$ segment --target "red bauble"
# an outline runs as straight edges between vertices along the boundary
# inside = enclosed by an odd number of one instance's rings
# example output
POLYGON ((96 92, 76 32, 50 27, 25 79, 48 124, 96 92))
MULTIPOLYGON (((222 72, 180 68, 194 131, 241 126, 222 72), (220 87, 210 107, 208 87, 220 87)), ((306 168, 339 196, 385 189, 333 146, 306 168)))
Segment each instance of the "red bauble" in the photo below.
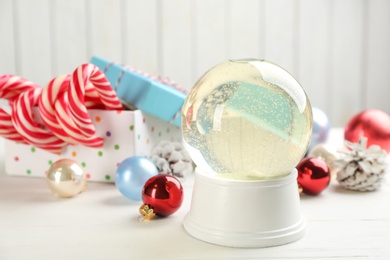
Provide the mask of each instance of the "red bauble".
POLYGON ((172 214, 177 211, 180 207, 182 203, 183 199, 183 189, 181 184, 179 180, 173 176, 165 174, 159 174, 149 179, 145 184, 142 191, 142 199, 145 204, 152 208, 155 214, 161 216, 167 216, 172 214))
POLYGON ((362 136, 367 137, 367 147, 370 147, 372 145, 378 145, 389 153, 390 151, 390 116, 386 113, 382 111, 378 110, 365 110, 352 118, 345 127, 344 136, 345 140, 355 143, 357 143, 362 136))
POLYGON ((330 179, 330 172, 326 162, 318 158, 305 158, 296 167, 298 171, 298 177, 297 181, 303 192, 310 195, 316 195, 320 193, 329 185, 330 179))

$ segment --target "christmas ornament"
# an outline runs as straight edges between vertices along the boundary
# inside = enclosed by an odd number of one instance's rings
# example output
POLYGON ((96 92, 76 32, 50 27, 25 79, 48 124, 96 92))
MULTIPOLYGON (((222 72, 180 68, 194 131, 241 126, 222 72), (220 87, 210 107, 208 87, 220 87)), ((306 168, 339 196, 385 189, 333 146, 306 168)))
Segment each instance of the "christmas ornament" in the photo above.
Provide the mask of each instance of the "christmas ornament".
POLYGON ((335 165, 335 161, 339 158, 339 155, 336 150, 331 145, 325 144, 318 144, 312 148, 308 154, 308 157, 315 157, 324 160, 328 166, 329 170, 330 170, 331 178, 335 179, 339 168, 335 165))
POLYGON ((52 164, 49 169, 47 173, 46 179, 49 187, 53 193, 59 197, 66 198, 72 197, 82 192, 86 189, 87 185, 85 174, 82 167, 78 163, 73 160, 69 159, 60 159, 52 164))
POLYGON ((319 144, 324 143, 327 141, 329 133, 331 127, 330 122, 327 116, 323 111, 318 108, 314 107, 312 107, 313 117, 313 130, 311 139, 308 150, 309 151, 315 146, 319 144))
POLYGON ((192 173, 193 170, 192 161, 189 155, 180 142, 161 141, 158 145, 153 148, 151 152, 151 160, 156 166, 160 174, 169 174, 179 178, 184 177, 192 173))
POLYGON ((339 152, 345 155, 335 162, 341 168, 337 175, 337 179, 341 186, 347 189, 361 191, 372 191, 379 188, 387 167, 385 160, 386 155, 386 151, 382 149, 377 145, 371 145, 367 150, 367 138, 361 138, 358 143, 353 143, 346 141, 344 142, 346 147, 339 152))
POLYGON ((297 165, 298 175, 298 184, 304 193, 311 195, 317 195, 323 191, 329 184, 330 180, 330 174, 329 169, 325 161, 318 158, 305 158, 297 165))
POLYGON ((207 242, 236 247, 259 247, 282 244, 296 240, 302 236, 305 225, 299 209, 299 199, 296 178, 297 173, 295 167, 304 155, 308 146, 312 130, 312 114, 310 102, 300 85, 287 71, 268 61, 252 59, 230 60, 213 67, 200 78, 190 92, 184 104, 182 112, 182 128, 184 145, 197 166, 191 209, 184 221, 184 227, 192 235, 207 242), (245 212, 245 220, 242 219, 243 208, 245 212))
POLYGON ((165 174, 159 174, 149 179, 145 184, 142 190, 142 199, 144 203, 140 208, 140 212, 142 216, 139 220, 143 221, 144 219, 149 220, 154 217, 154 215, 165 217, 170 215, 177 211, 180 207, 182 203, 183 199, 183 189, 181 184, 179 180, 173 176, 165 174))
POLYGON ((140 156, 132 156, 122 161, 117 168, 116 172, 115 181, 116 186, 121 193, 128 198, 137 201, 141 200, 142 196, 142 188, 147 180, 158 173, 158 171, 156 167, 151 161, 144 157, 140 156))
POLYGON ((355 143, 359 142, 361 137, 367 137, 367 146, 369 147, 372 145, 378 145, 389 153, 390 151, 390 116, 386 113, 382 111, 378 110, 365 110, 352 118, 345 127, 344 132, 344 139, 350 142, 355 143))

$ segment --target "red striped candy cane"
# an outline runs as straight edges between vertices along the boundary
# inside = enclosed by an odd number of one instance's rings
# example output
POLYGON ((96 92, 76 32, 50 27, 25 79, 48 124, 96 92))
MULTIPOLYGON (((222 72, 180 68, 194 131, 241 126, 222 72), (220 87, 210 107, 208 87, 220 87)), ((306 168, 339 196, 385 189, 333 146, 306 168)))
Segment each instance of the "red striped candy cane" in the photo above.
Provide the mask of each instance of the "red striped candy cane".
POLYGON ((18 76, 7 74, 3 74, 5 75, 0 75, 0 98, 12 101, 21 93, 27 90, 34 88, 40 88, 40 86, 32 82, 18 76))
POLYGON ((96 131, 88 114, 87 109, 84 103, 85 101, 86 87, 88 81, 92 83, 103 105, 109 110, 122 110, 123 108, 120 101, 117 97, 115 92, 110 85, 103 72, 101 71, 95 66, 91 64, 83 64, 77 68, 71 76, 70 87, 68 95, 70 112, 74 122, 79 128, 81 132, 87 139, 91 138, 95 135, 96 131))
POLYGON ((12 120, 11 115, 4 110, 5 109, 0 108, 0 135, 5 138, 13 141, 23 143, 27 143, 24 139, 15 128, 12 122, 12 120))
POLYGON ((111 110, 121 110, 122 106, 114 91, 102 72, 95 66, 91 64, 83 64, 75 70, 72 75, 65 75, 52 79, 44 89, 35 84, 18 77, 10 75, 6 75, 0 76, 0 98, 5 98, 11 101, 12 107, 11 115, 4 110, 0 108, 0 134, 7 138, 15 141, 29 143, 43 149, 53 152, 61 152, 62 148, 69 143, 74 144, 78 143, 92 147, 102 147, 104 142, 102 138, 95 135, 95 129, 87 112, 87 108, 105 108, 111 110), (44 125, 41 125, 34 121, 32 114, 32 107, 38 105, 40 114, 44 125))
POLYGON ((56 136, 50 131, 41 125, 40 125, 34 121, 32 113, 32 107, 38 105, 39 99, 42 92, 42 88, 34 88, 23 92, 15 99, 12 105, 12 112, 11 116, 13 124, 15 128, 23 137, 27 142, 37 147, 53 152, 60 152, 66 143, 62 140, 56 136))
MULTIPOLYGON (((4 75, 0 75, 0 98, 9 100, 11 102, 21 93, 27 90, 37 88, 41 88, 34 83, 20 77, 8 74, 4 75)), ((19 132, 15 128, 12 122, 11 114, 10 116, 11 111, 6 111, 0 107, 0 135, 7 139, 17 142, 26 143, 25 140, 19 132)))
POLYGON ((69 137, 76 141, 75 142, 86 146, 98 148, 103 146, 104 142, 103 138, 96 136, 97 135, 86 136, 82 133, 79 127, 75 123, 72 117, 72 113, 70 111, 68 97, 68 93, 64 92, 59 96, 55 105, 55 115, 59 123, 69 137))
POLYGON ((72 144, 78 143, 70 137, 64 130, 62 126, 58 122, 55 112, 55 104, 59 95, 61 95, 68 90, 70 81, 70 75, 62 75, 52 79, 43 90, 39 98, 39 110, 41 117, 47 128, 51 130, 54 134, 65 142, 72 144))
MULTIPOLYGON (((75 144, 86 141, 84 137, 80 136, 80 131, 74 130, 78 127, 73 125, 68 127, 65 126, 70 125, 65 123, 71 121, 71 119, 64 111, 68 111, 69 104, 67 100, 58 104, 62 112, 60 114, 56 114, 55 107, 57 102, 67 96, 70 84, 70 79, 71 75, 62 75, 51 80, 43 90, 39 100, 39 110, 43 121, 48 128, 59 138, 70 144, 75 144)), ((86 87, 86 96, 85 106, 88 108, 101 108, 101 100, 97 92, 92 84, 89 81, 86 87)))

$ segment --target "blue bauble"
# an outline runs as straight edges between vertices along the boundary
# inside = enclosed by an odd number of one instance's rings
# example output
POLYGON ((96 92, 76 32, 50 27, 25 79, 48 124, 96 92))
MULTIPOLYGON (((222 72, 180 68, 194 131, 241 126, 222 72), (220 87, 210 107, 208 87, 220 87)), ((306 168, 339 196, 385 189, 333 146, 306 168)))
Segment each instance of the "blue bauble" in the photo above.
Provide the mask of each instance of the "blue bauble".
POLYGON ((144 157, 140 156, 132 156, 122 161, 116 170, 115 183, 120 192, 129 199, 139 201, 142 199, 142 189, 147 180, 159 173, 156 167, 151 161, 144 157))
POLYGON ((309 151, 315 146, 319 144, 324 143, 327 141, 329 133, 331 127, 330 122, 326 114, 321 110, 315 107, 312 107, 313 119, 313 130, 310 144, 309 145, 308 151, 309 151))

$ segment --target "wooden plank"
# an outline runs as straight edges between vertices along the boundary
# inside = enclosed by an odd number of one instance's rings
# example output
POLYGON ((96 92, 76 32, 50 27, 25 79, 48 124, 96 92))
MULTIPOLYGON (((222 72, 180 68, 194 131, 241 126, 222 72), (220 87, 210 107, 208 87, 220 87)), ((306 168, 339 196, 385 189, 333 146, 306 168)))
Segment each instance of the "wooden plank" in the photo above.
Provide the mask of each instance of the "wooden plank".
POLYGON ((121 49, 122 51, 122 32, 121 25, 122 27, 121 18, 121 0, 86 0, 87 20, 87 34, 89 46, 87 46, 87 56, 98 55, 110 60, 121 62, 122 58, 121 49))
POLYGON ((261 58, 260 53, 262 42, 259 41, 262 39, 262 30, 264 21, 264 17, 260 14, 263 1, 253 0, 249 0, 244 3, 239 1, 230 1, 230 16, 229 27, 225 29, 229 30, 229 37, 228 41, 229 47, 229 58, 235 59, 242 58, 261 58))
MULTIPOLYGON (((182 207, 174 214, 166 218, 155 219, 147 223, 137 222, 139 204, 120 195, 115 186, 102 183, 89 183, 87 191, 70 200, 60 200, 51 194, 43 180, 39 178, 18 178, 7 176, 0 170, 0 231, 0 259, 52 259, 58 257, 58 252, 63 248, 75 248, 61 251, 61 258, 104 259, 154 259, 162 257, 168 259, 345 259, 387 259, 390 253, 388 242, 390 238, 390 208, 385 206, 390 195, 390 183, 386 182, 379 191, 362 193, 343 190, 333 181, 325 191, 317 196, 301 196, 301 207, 307 222, 306 234, 301 240, 281 246, 266 248, 232 248, 214 245, 191 237, 183 228, 182 223, 183 219, 190 208, 193 185, 193 176, 183 181, 184 199, 182 207)), ((0 158, 4 158, 3 140, 0 138, 0 158)), ((340 140, 343 136, 338 135, 336 139, 340 140)), ((4 162, 0 160, 1 169, 4 162)))
MULTIPOLYGON (((16 56, 17 48, 15 45, 15 36, 14 32, 15 28, 15 18, 14 7, 15 2, 11 0, 4 0, 0 9, 0 24, 2 25, 0 33, 0 41, 1 45, 0 50, 0 74, 18 74, 16 62, 16 56)), ((0 106, 7 104, 7 100, 0 100, 0 106)))
POLYGON ((50 22, 49 17, 49 7, 48 0, 37 0, 35 1, 17 1, 16 3, 17 20, 18 28, 15 28, 17 43, 20 63, 18 66, 18 74, 38 84, 43 85, 47 83, 53 75, 51 68, 52 63, 50 57, 50 30, 49 26, 50 22))
POLYGON ((0 41, 1 45, 0 52, 0 56, 2 61, 0 63, 0 74, 17 74, 15 60, 15 53, 17 50, 15 44, 15 36, 14 32, 16 28, 14 22, 14 1, 10 0, 2 1, 0 11, 0 22, 1 26, 0 41))
POLYGON ((170 77, 180 85, 187 89, 191 88, 194 82, 192 78, 193 68, 191 61, 192 55, 192 42, 193 42, 191 30, 193 27, 192 23, 194 21, 191 7, 191 0, 170 0, 161 2, 161 11, 162 11, 160 28, 161 32, 161 62, 162 68, 161 73, 163 76, 170 77))
POLYGON ((299 7, 299 48, 298 52, 299 56, 299 81, 306 92, 310 100, 312 105, 323 110, 326 114, 330 114, 332 105, 329 95, 329 91, 330 55, 330 41, 331 37, 330 32, 330 6, 328 0, 313 1, 307 0, 301 0, 299 7))
POLYGON ((0 70, 9 73, 16 73, 40 84, 44 84, 55 75, 69 72, 77 65, 89 59, 93 53, 121 63, 126 63, 152 74, 161 72, 189 88, 197 78, 212 66, 229 58, 234 58, 259 55, 280 65, 292 73, 302 84, 314 105, 324 110, 330 117, 333 125, 342 126, 356 113, 365 108, 378 108, 390 113, 390 106, 387 100, 390 90, 387 86, 390 75, 386 70, 390 65, 389 4, 386 0, 368 1, 359 0, 333 1, 293 1, 271 0, 238 2, 233 0, 203 1, 162 1, 113 0, 57 1, 39 0, 35 1, 3 0, 0 9, 0 24, 10 24, 1 28, 0 70))
POLYGON ((159 44, 158 39, 157 2, 156 0, 146 1, 130 0, 128 1, 124 1, 125 4, 123 10, 125 10, 126 15, 122 15, 122 22, 125 29, 122 31, 124 44, 123 49, 123 58, 125 63, 131 66, 152 74, 158 74, 158 53, 157 53, 159 44))
POLYGON ((215 65, 224 61, 228 58, 228 41, 231 39, 226 36, 227 28, 227 22, 230 18, 229 17, 228 7, 225 0, 206 1, 202 0, 197 0, 194 7, 196 13, 195 38, 195 46, 194 57, 195 67, 194 72, 195 78, 199 78, 205 72, 215 65))
POLYGON ((294 34, 296 29, 296 24, 293 17, 296 15, 296 1, 272 0, 267 0, 265 3, 265 46, 265 59, 274 62, 288 71, 299 79, 297 63, 294 59, 295 55, 293 54, 298 50, 293 47, 295 47, 295 41, 297 36, 294 34))
POLYGON ((390 72, 389 74, 390 63, 390 2, 385 0, 373 1, 372 0, 368 2, 368 20, 367 24, 368 34, 364 36, 367 43, 367 64, 366 71, 363 71, 366 75, 365 89, 366 95, 367 108, 373 108, 380 109, 390 114, 390 104, 389 100, 390 96, 390 72))
POLYGON ((361 102, 361 90, 363 82, 361 77, 362 69, 362 52, 363 50, 362 41, 364 37, 362 29, 364 25, 364 0, 346 0, 344 1, 333 1, 332 42, 331 70, 330 97, 329 105, 331 103, 332 110, 330 114, 331 119, 334 126, 344 126, 351 117, 364 108, 361 102))
POLYGON ((86 29, 86 21, 84 1, 74 0, 63 1, 59 0, 50 0, 51 10, 51 34, 52 42, 51 51, 53 62, 53 66, 52 66, 54 75, 70 74, 80 64, 88 62, 90 57, 87 56, 86 29))

